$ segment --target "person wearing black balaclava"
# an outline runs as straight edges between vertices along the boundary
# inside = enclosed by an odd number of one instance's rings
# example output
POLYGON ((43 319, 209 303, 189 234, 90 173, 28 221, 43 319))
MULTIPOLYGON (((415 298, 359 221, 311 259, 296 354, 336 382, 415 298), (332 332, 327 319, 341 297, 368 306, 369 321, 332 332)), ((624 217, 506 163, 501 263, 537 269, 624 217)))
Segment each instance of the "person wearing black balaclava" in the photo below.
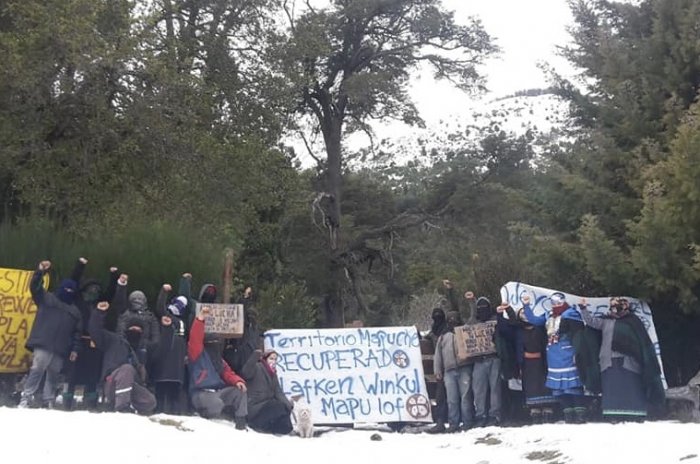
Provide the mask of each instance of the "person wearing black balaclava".
POLYGON ((83 402, 87 409, 96 410, 98 398, 97 387, 100 380, 102 353, 97 349, 88 332, 88 325, 91 313, 98 301, 102 300, 107 301, 111 299, 108 293, 113 294, 116 289, 118 271, 116 267, 110 268, 110 281, 107 292, 104 292, 100 281, 93 279, 81 279, 88 261, 86 258, 80 257, 76 263, 71 278, 80 284, 75 303, 81 313, 83 328, 78 359, 74 362, 70 362, 64 365, 67 383, 63 395, 63 408, 70 411, 73 407, 75 389, 77 385, 84 385, 83 402))
MULTIPOLYGON (((498 425, 500 421, 501 393, 500 376, 500 362, 497 353, 477 357, 474 362, 473 375, 473 387, 477 426, 498 425), (487 403, 489 406, 487 411, 487 403)), ((496 321, 496 313, 492 307, 490 301, 484 297, 480 297, 476 301, 474 314, 478 325, 496 321)))
POLYGON ((38 308, 26 346, 33 354, 32 364, 21 397, 19 407, 28 408, 31 397, 36 393, 44 376, 43 405, 52 409, 54 404, 59 374, 66 358, 73 362, 77 359, 82 329, 81 315, 74 302, 78 284, 71 279, 64 279, 54 293, 46 293, 43 287, 43 277, 51 266, 51 261, 41 261, 30 282, 30 290, 32 297, 38 308))
POLYGON ((141 320, 143 328, 143 336, 142 340, 144 345, 155 345, 159 342, 160 328, 159 323, 152 311, 148 307, 148 302, 144 292, 137 290, 130 293, 128 297, 126 310, 120 313, 117 329, 117 333, 123 333, 125 329, 125 321, 137 318, 141 320))
MULTIPOLYGON (((104 354, 102 372, 101 376, 104 381, 105 398, 108 406, 118 412, 130 412, 134 410, 141 414, 150 414, 155 409, 156 403, 155 397, 145 386, 147 376, 145 366, 148 347, 144 348, 142 340, 144 329, 142 319, 133 316, 125 320, 123 332, 115 333, 104 328, 106 314, 110 304, 106 302, 100 302, 92 313, 89 324, 89 334, 96 345, 104 354)), ((125 284, 117 290, 117 298, 120 291, 125 291, 125 284)))
MULTIPOLYGON (((434 413, 435 426, 427 431, 429 433, 441 433, 445 432, 445 425, 448 420, 447 400, 445 386, 443 380, 436 381, 436 390, 435 397, 436 405, 434 413)), ((439 307, 432 309, 432 321, 431 329, 426 337, 430 339, 434 347, 436 347, 438 338, 447 331, 449 331, 444 310, 439 307)))

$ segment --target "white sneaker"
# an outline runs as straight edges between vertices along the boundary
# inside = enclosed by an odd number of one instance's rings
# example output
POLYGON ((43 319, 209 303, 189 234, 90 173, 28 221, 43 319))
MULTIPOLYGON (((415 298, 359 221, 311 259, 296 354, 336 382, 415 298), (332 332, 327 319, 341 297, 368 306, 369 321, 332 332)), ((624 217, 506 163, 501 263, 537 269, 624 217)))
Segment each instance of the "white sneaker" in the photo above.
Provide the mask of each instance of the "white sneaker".
POLYGON ((18 406, 19 409, 26 409, 29 407, 28 402, 29 401, 25 398, 22 398, 18 406))

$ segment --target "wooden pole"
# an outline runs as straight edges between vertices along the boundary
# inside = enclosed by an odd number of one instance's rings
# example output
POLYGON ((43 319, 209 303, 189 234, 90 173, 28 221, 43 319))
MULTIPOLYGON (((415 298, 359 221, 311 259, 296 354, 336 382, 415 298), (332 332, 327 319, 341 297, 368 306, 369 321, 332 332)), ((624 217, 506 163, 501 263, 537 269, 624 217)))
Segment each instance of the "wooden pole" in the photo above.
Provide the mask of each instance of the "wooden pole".
POLYGON ((227 304, 231 302, 232 287, 233 281, 233 269, 234 251, 230 248, 226 248, 224 251, 224 271, 223 275, 222 296, 222 303, 227 304))

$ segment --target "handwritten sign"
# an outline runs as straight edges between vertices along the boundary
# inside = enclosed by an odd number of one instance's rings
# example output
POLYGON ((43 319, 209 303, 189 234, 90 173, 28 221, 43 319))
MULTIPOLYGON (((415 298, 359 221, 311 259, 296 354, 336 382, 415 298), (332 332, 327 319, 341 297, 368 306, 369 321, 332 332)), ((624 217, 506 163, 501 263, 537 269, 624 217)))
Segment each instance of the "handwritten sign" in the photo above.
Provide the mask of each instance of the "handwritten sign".
MULTIPOLYGON (((535 315, 549 314, 551 310, 551 303, 550 296, 559 291, 515 282, 509 282, 501 288, 502 301, 507 302, 516 310, 522 307, 522 297, 529 294, 531 307, 535 315)), ((664 374, 659 341, 654 324, 651 309, 645 301, 635 298, 623 296, 629 301, 631 309, 643 324, 654 346, 661 371, 661 375, 664 388, 668 388, 664 374)), ((601 317, 609 313, 609 297, 586 297, 588 310, 596 317, 601 317)), ((564 295, 567 302, 572 306, 578 305, 582 298, 576 295, 559 292, 564 295)))
MULTIPOLYGON (((31 353, 24 348, 38 309, 31 297, 29 284, 34 271, 30 271, 0 268, 0 373, 21 373, 29 370, 31 363, 31 353)), ((48 289, 49 277, 44 275, 44 287, 48 289)))
POLYGON ((196 314, 199 314, 203 306, 207 306, 211 308, 211 315, 205 319, 205 333, 217 334, 232 338, 238 338, 243 335, 244 325, 244 307, 240 304, 208 304, 198 303, 196 306, 196 314))
POLYGON ((410 421, 408 422, 431 422, 430 405, 425 382, 418 334, 415 327, 394 327, 388 328, 319 329, 309 330, 294 329, 286 330, 272 330, 265 333, 265 348, 275 350, 278 354, 278 377, 283 390, 288 397, 301 396, 311 406, 315 424, 324 424, 410 421))
POLYGON ((496 354, 496 347, 493 341, 496 323, 494 320, 488 322, 480 323, 456 327, 454 332, 457 346, 457 356, 460 361, 464 361, 475 357, 496 354))

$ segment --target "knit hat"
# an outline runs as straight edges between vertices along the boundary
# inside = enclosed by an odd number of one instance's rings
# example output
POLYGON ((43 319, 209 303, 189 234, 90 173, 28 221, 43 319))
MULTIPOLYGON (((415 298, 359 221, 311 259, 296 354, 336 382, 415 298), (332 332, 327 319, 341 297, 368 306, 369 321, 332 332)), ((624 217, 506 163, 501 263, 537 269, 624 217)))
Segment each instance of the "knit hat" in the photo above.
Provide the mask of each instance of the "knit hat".
POLYGON ((177 297, 172 299, 167 309, 173 315, 177 317, 182 317, 187 307, 188 301, 186 297, 182 296, 177 297))
POLYGON ((143 311, 147 309, 147 299, 145 295, 142 291, 136 290, 131 293, 128 298, 129 305, 130 309, 138 311, 143 311))

